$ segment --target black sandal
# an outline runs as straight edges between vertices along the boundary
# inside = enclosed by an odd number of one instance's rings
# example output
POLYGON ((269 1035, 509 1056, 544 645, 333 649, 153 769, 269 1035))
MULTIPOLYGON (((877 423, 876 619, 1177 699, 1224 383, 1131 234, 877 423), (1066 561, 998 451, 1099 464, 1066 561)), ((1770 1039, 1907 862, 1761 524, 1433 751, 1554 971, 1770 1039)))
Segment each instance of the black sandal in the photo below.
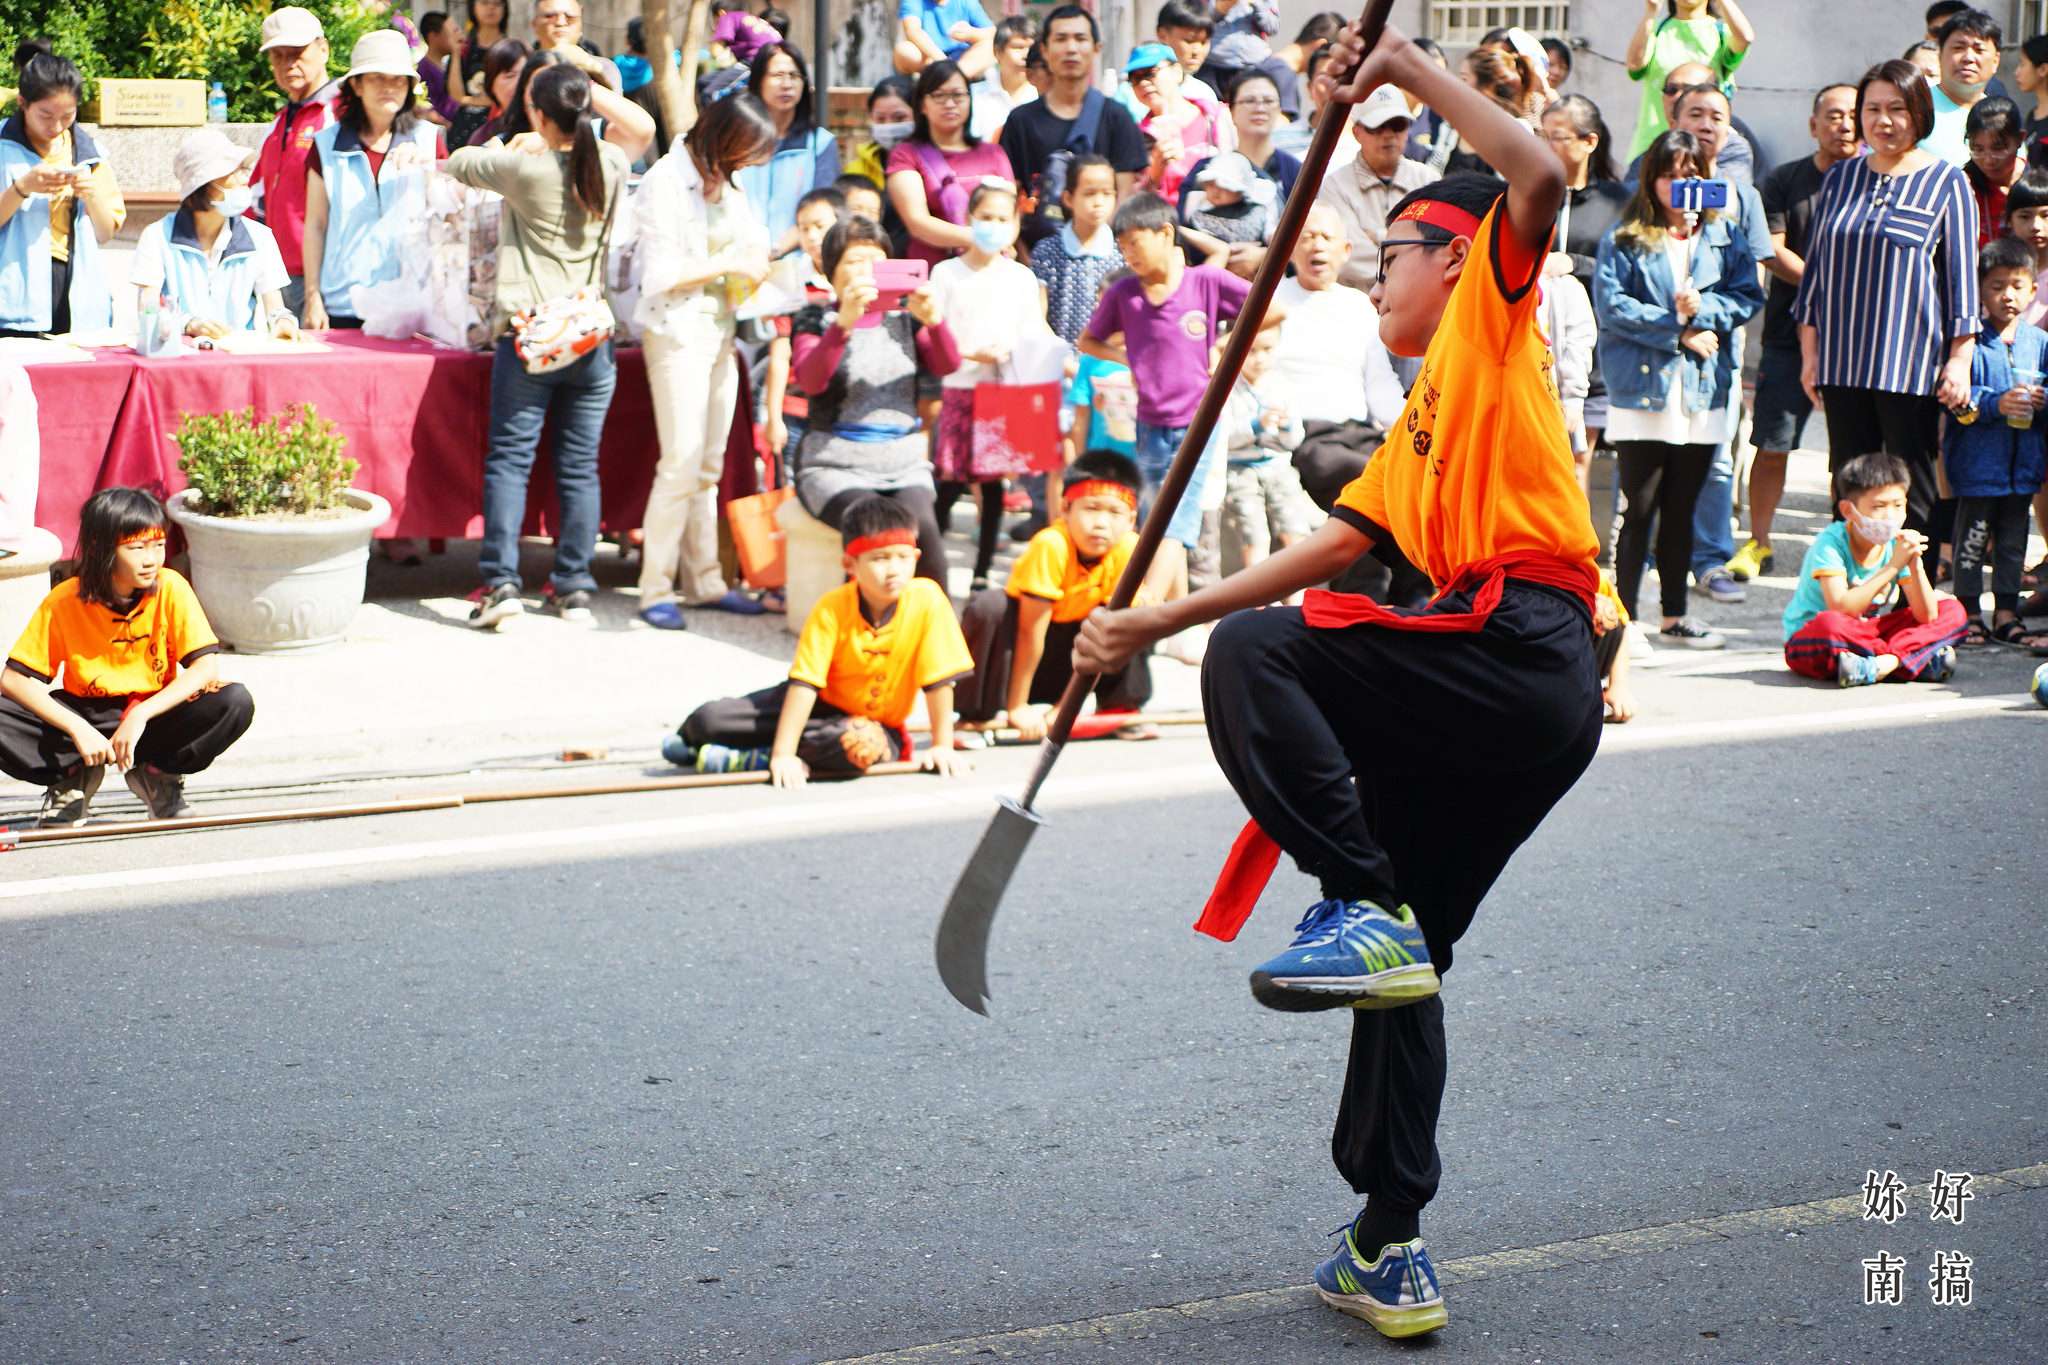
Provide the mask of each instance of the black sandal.
POLYGON ((2004 646, 2041 653, 2048 650, 2048 632, 2034 632, 2027 629, 2022 621, 2015 619, 1996 625, 1989 633, 1989 640, 2004 646))
POLYGON ((1964 634, 1958 642, 1958 647, 1965 649, 1977 649, 1987 647, 1992 643, 1992 634, 1981 618, 1972 618, 1969 623, 1964 634))

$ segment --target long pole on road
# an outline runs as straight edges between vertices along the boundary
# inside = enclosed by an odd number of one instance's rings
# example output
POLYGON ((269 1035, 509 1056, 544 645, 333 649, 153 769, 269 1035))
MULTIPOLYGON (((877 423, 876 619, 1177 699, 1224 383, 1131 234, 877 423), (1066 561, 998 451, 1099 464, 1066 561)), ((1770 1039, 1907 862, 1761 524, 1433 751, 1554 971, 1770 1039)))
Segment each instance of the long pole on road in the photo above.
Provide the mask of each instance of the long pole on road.
MULTIPOLYGON (((1291 194, 1220 359, 1107 606, 1113 612, 1130 606, 1207 446, 1287 265, 1352 106, 1332 98, 1325 104, 1291 194)), ((987 942, 1001 900, 1032 835, 1044 821, 1032 808, 1064 746, 1095 676, 1076 671, 1065 689, 1040 750, 1035 769, 1019 800, 1000 798, 998 811, 956 884, 935 936, 935 957, 940 978, 956 1000, 977 1014, 987 1015, 987 942)), ((1368 55, 1380 40, 1393 0, 1370 0, 1359 24, 1368 55)), ((1340 84, 1350 73, 1331 73, 1340 84)))

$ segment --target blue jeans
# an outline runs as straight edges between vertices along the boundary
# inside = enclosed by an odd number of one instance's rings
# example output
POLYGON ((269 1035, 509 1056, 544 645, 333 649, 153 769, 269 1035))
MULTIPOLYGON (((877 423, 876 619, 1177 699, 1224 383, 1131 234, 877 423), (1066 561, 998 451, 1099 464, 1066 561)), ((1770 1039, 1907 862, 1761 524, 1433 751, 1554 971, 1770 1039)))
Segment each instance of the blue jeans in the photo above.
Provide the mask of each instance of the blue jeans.
POLYGON ((598 461, 600 438, 617 379, 611 342, 573 365, 543 376, 527 373, 509 336, 499 339, 491 375, 490 425, 483 480, 484 533, 480 557, 481 576, 487 589, 506 582, 519 583, 519 540, 526 513, 528 482, 545 423, 553 419, 552 458, 559 509, 555 532, 555 559, 550 581, 556 595, 597 589, 590 569, 601 513, 598 461))
MULTIPOLYGON (((1158 427, 1141 421, 1136 424, 1135 458, 1143 480, 1141 516, 1149 515, 1153 499, 1163 483, 1188 428, 1184 427, 1158 427)), ((1165 535, 1192 550, 1199 542, 1203 521, 1201 502, 1207 478, 1222 478, 1223 452, 1220 422, 1166 529, 1165 535)))
POLYGON ((1693 548, 1691 568, 1695 577, 1700 578, 1713 569, 1723 567, 1735 552, 1732 533, 1733 489, 1734 480, 1733 437, 1741 418, 1738 390, 1729 408, 1729 433, 1716 450, 1693 511, 1693 548))

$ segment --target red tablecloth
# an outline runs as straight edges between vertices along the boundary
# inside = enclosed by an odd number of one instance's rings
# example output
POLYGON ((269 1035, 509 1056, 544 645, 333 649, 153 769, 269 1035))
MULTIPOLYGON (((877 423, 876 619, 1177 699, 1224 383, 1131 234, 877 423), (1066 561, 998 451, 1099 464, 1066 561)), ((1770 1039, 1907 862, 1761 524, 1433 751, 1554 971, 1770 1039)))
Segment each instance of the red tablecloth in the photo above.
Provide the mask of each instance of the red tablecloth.
MULTIPOLYGON (((481 481, 489 418, 491 355, 339 332, 326 335, 330 354, 233 356, 214 352, 146 359, 125 351, 100 352, 93 361, 27 366, 38 403, 41 452, 37 521, 73 549, 79 508, 95 490, 115 485, 142 486, 164 497, 184 487, 173 433, 183 412, 224 412, 254 406, 260 418, 302 400, 343 429, 349 455, 360 463, 354 486, 387 497, 394 513, 379 535, 464 538, 481 535, 481 481)), ((639 526, 659 451, 642 354, 636 347, 617 350, 618 382, 600 448, 603 522, 610 531, 639 526)), ((741 397, 733 424, 721 501, 756 491, 751 406, 742 362, 741 397)), ((545 439, 530 484, 528 533, 544 534, 554 512, 553 483, 545 439)))

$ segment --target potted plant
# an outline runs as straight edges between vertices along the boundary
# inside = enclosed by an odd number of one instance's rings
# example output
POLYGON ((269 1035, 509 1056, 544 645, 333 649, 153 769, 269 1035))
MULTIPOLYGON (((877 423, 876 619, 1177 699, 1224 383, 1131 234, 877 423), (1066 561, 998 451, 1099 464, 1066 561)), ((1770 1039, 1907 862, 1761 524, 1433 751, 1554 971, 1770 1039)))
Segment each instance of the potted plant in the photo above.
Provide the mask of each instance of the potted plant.
POLYGON ((174 436, 182 451, 178 466, 190 485, 169 499, 166 510, 188 539, 194 588, 217 634, 239 651, 261 652, 311 648, 339 642, 363 599, 370 540, 391 513, 385 498, 349 487, 358 463, 344 456, 345 440, 336 424, 318 418, 310 404, 300 404, 258 422, 253 409, 219 414, 184 414, 174 436))

